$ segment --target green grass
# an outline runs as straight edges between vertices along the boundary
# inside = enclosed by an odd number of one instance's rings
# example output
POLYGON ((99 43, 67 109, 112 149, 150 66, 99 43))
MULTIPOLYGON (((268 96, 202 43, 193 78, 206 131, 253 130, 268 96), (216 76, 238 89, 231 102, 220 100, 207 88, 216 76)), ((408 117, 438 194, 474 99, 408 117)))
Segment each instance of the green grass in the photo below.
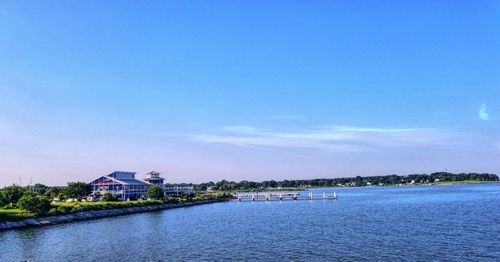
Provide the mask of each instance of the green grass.
POLYGON ((146 201, 138 201, 116 202, 107 202, 103 201, 97 202, 81 202, 61 203, 53 204, 53 208, 49 211, 49 215, 61 215, 80 212, 87 211, 105 210, 107 209, 122 208, 144 206, 155 205, 159 205, 165 203, 165 202, 158 200, 150 200, 146 201))
POLYGON ((0 209, 0 221, 21 221, 27 219, 36 217, 34 215, 26 212, 20 209, 0 209))
MULTIPOLYGON (((166 201, 158 200, 137 201, 115 202, 108 202, 104 201, 94 202, 81 202, 59 203, 53 204, 49 212, 42 216, 48 216, 63 215, 87 211, 94 211, 121 208, 135 207, 156 205, 160 205, 166 203, 171 203, 188 202, 188 199, 173 198, 166 201)), ((20 209, 0 209, 0 221, 21 221, 27 219, 36 217, 35 215, 26 212, 20 209)), ((194 198, 190 201, 198 201, 208 199, 213 199, 213 197, 202 196, 204 197, 194 198)))
MULTIPOLYGON (((62 215, 86 211, 90 211, 103 210, 117 208, 136 207, 141 206, 156 205, 160 205, 166 202, 160 201, 129 201, 127 202, 82 202, 62 203, 52 204, 52 208, 50 210, 46 215, 50 216, 57 215, 62 215)), ((0 221, 20 221, 36 217, 36 215, 24 211, 20 209, 0 209, 0 221)))

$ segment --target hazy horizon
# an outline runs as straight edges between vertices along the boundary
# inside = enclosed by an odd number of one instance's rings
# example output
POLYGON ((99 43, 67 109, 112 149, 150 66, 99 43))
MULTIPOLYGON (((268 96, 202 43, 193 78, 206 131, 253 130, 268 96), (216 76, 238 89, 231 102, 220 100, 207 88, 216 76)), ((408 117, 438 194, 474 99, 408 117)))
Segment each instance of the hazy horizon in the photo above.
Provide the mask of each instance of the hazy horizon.
POLYGON ((63 185, 70 181, 89 181, 117 170, 137 172, 139 179, 152 170, 161 172, 167 183, 190 182, 303 179, 442 172, 500 173, 500 1, 422 1, 417 3, 389 1, 325 1, 311 2, 289 1, 259 1, 248 3, 236 1, 199 2, 192 1, 174 2, 152 1, 147 5, 128 1, 36 2, 5 1, 0 4, 0 186, 29 181, 51 185, 63 185))

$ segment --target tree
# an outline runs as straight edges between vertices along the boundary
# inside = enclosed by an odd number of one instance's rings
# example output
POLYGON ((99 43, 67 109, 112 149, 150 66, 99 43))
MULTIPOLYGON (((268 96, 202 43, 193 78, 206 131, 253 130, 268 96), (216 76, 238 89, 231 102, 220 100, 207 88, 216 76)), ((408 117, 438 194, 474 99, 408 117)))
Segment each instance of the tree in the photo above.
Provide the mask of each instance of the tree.
POLYGON ((39 196, 36 194, 32 192, 25 192, 21 198, 19 200, 17 204, 18 207, 28 212, 38 215, 47 213, 50 210, 51 204, 48 198, 44 196, 39 196))
POLYGON ((0 208, 3 207, 8 204, 7 197, 6 199, 5 195, 3 191, 0 191, 0 208))
POLYGON ((98 191, 93 193, 93 198, 96 199, 100 199, 104 196, 98 191))
POLYGON ((119 199, 115 196, 114 196, 110 193, 106 192, 102 197, 102 199, 100 200, 105 201, 109 201, 109 202, 113 201, 117 201, 119 199))
POLYGON ((164 196, 163 190, 162 190, 161 186, 157 185, 153 185, 148 189, 147 196, 148 194, 148 198, 158 200, 158 199, 162 199, 164 196))
POLYGON ((13 186, 9 186, 2 189, 2 193, 4 200, 6 203, 7 204, 16 204, 21 197, 22 197, 25 190, 25 189, 17 185, 11 185, 13 186))
POLYGON ((67 187, 63 191, 65 196, 69 198, 75 198, 79 200, 80 200, 90 195, 91 191, 91 187, 89 184, 82 182, 70 182, 72 183, 68 183, 67 187))
POLYGON ((62 191, 62 188, 60 187, 51 187, 46 191, 44 195, 50 199, 59 198, 60 195, 62 191))
POLYGON ((32 187, 31 188, 32 191, 38 195, 43 195, 47 192, 48 188, 48 187, 42 184, 36 183, 38 184, 36 184, 32 187))

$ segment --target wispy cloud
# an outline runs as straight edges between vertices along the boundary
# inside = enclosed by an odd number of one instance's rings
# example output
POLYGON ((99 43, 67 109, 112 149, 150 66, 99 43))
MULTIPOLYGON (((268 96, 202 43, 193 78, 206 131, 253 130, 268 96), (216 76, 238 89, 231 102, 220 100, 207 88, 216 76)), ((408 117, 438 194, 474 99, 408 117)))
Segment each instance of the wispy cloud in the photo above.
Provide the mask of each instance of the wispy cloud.
POLYGON ((431 113, 435 116, 446 116, 450 115, 450 113, 441 111, 439 111, 431 113))
POLYGON ((275 120, 285 120, 292 121, 305 120, 305 117, 301 115, 280 114, 279 114, 277 115, 273 115, 262 117, 262 119, 275 120))
POLYGON ((478 113, 481 120, 485 121, 489 120, 489 115, 486 111, 487 108, 485 104, 481 104, 478 113))
POLYGON ((353 151, 370 150, 379 147, 394 147, 417 146, 443 145, 449 143, 449 133, 440 130, 417 128, 384 128, 362 127, 340 126, 328 126, 312 127, 301 130, 290 130, 280 131, 270 130, 249 126, 230 126, 221 128, 219 132, 215 132, 210 134, 195 134, 190 136, 190 140, 205 143, 215 143, 228 144, 245 147, 278 147, 301 148, 310 148, 340 151, 353 151))

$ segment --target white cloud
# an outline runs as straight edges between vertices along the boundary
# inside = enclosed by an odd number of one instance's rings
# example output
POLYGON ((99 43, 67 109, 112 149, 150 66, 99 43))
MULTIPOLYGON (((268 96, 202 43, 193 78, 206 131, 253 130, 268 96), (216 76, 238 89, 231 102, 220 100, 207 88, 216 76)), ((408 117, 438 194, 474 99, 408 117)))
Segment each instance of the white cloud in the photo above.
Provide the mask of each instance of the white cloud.
POLYGON ((290 121, 305 120, 305 117, 301 115, 300 115, 281 114, 277 115, 272 115, 264 117, 262 117, 262 119, 275 120, 286 120, 290 121))
POLYGON ((439 130, 431 129, 409 128, 381 128, 338 126, 324 126, 307 128, 303 130, 295 130, 277 131, 269 130, 248 126, 232 126, 228 127, 224 127, 218 132, 210 134, 195 134, 190 136, 190 140, 198 142, 228 144, 247 147, 285 147, 322 149, 340 151, 354 151, 369 150, 379 147, 431 146, 449 144, 449 140, 452 134, 439 130))
POLYGON ((487 112, 486 111, 487 108, 485 104, 481 104, 480 108, 478 112, 480 119, 485 121, 489 120, 489 116, 487 112))

